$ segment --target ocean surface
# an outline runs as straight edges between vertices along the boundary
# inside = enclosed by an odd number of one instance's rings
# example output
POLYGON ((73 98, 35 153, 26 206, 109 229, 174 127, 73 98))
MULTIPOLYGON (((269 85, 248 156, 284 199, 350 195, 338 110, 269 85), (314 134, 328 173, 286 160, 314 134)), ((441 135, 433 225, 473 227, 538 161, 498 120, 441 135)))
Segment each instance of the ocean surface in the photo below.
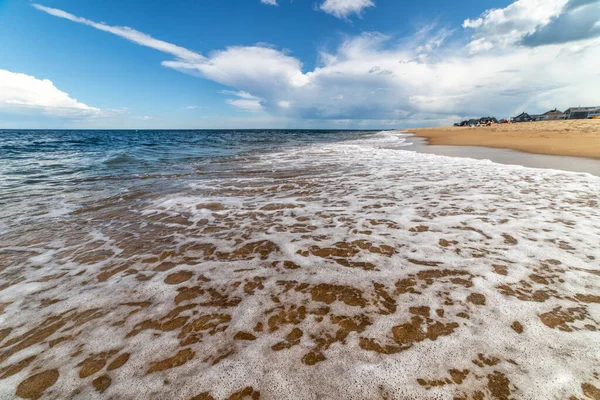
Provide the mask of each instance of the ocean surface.
POLYGON ((541 399, 584 398, 600 386, 600 178, 589 174, 497 164, 489 161, 414 152, 407 134, 386 131, 0 131, 0 398, 303 399, 403 399, 504 398, 541 399))
POLYGON ((63 130, 0 130, 0 221, 20 222, 22 218, 47 214, 56 215, 69 212, 88 203, 150 188, 154 192, 180 186, 190 179, 201 179, 214 172, 235 168, 237 160, 255 155, 278 152, 286 148, 354 139, 374 133, 357 131, 245 130, 225 130, 143 131, 131 130, 101 131, 63 130))

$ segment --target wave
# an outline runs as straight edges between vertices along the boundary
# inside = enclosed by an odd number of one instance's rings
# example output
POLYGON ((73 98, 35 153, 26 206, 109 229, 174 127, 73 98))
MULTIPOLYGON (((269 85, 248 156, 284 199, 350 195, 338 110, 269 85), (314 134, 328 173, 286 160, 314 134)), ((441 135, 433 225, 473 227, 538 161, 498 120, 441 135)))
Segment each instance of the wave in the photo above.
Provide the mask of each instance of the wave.
POLYGON ((122 152, 107 158, 102 161, 102 164, 109 166, 118 166, 130 164, 134 164, 140 162, 140 160, 131 154, 126 152, 122 152))

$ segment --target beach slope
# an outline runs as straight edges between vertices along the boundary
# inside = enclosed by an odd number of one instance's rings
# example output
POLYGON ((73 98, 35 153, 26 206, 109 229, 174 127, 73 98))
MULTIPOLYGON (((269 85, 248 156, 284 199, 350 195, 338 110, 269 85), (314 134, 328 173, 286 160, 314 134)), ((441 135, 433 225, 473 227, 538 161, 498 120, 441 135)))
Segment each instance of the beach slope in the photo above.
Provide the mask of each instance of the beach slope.
POLYGON ((420 129, 408 129, 407 131, 421 137, 427 138, 429 144, 436 145, 471 146, 480 146, 511 149, 538 154, 600 158, 600 120, 572 120, 546 121, 511 124, 498 124, 488 127, 471 128, 467 127, 443 127, 420 129))

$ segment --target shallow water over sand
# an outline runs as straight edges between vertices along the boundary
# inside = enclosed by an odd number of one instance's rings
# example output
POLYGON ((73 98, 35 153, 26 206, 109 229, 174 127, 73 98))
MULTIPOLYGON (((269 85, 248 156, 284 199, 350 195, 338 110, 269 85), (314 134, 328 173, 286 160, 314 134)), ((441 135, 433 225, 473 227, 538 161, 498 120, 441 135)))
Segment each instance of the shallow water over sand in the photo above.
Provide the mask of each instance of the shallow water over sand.
POLYGON ((21 217, 19 224, 5 217, 0 242, 0 398, 103 398, 241 399, 324 398, 389 399, 516 398, 547 399, 591 396, 600 386, 600 208, 600 179, 591 175, 534 169, 404 151, 405 136, 388 132, 361 136, 341 142, 323 142, 283 148, 267 154, 252 153, 196 165, 190 175, 153 178, 152 184, 123 193, 75 203, 56 218, 52 213, 21 217))

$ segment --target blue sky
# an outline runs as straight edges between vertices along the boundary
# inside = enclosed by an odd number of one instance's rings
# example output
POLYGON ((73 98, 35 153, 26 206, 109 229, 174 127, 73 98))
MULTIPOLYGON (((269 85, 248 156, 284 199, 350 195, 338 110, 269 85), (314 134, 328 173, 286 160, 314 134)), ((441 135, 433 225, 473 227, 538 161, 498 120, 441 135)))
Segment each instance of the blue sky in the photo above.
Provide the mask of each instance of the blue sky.
POLYGON ((392 128, 446 124, 465 117, 485 115, 504 117, 523 111, 540 112, 550 108, 600 103, 600 0, 439 1, 369 0, 236 0, 176 1, 106 0, 100 1, 42 0, 38 3, 19 0, 0 0, 0 128, 392 128))

